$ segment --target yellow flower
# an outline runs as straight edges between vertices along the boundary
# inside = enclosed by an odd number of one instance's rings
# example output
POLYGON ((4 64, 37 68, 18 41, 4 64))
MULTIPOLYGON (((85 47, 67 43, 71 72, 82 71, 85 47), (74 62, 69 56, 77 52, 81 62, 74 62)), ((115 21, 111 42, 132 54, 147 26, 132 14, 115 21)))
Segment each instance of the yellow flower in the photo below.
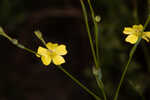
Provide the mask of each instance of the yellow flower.
POLYGON ((48 42, 46 45, 47 48, 44 48, 40 46, 39 47, 37 51, 37 55, 35 56, 40 57, 41 57, 41 59, 43 63, 43 64, 47 66, 48 65, 52 62, 56 65, 60 65, 64 63, 65 63, 65 61, 63 57, 62 56, 67 54, 66 46, 64 45, 59 45, 56 43, 52 44, 54 43, 48 42))
POLYGON ((127 42, 132 43, 130 44, 135 44, 137 41, 139 37, 140 37, 147 41, 148 42, 149 42, 150 36, 150 32, 145 32, 143 31, 143 27, 140 23, 140 25, 134 25, 131 27, 125 27, 123 31, 124 34, 128 35, 125 40, 127 42))

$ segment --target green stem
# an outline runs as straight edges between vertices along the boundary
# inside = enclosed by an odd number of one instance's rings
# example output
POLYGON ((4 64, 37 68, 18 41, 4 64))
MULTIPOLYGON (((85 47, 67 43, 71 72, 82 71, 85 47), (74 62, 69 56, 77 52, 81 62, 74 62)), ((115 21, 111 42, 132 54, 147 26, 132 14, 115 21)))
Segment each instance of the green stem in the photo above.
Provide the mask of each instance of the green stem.
POLYGON ((100 64, 99 59, 100 61, 99 54, 99 44, 98 31, 98 24, 95 20, 95 16, 94 11, 91 4, 90 0, 87 0, 88 2, 91 14, 94 25, 94 32, 95 36, 96 48, 96 53, 98 66, 97 66, 98 68, 100 64))
POLYGON ((106 95, 104 90, 104 86, 102 80, 99 80, 96 76, 96 81, 99 88, 101 89, 103 97, 104 97, 104 100, 107 100, 106 95))
MULTIPOLYGON (((37 54, 36 52, 28 48, 27 48, 21 44, 18 43, 18 40, 14 39, 13 39, 5 33, 3 33, 2 36, 3 36, 9 40, 10 42, 18 47, 27 51, 34 54, 37 54)), ((38 55, 39 55, 40 54, 38 54, 38 55)))
POLYGON ((150 14, 149 14, 147 19, 144 25, 144 27, 143 32, 149 23, 150 21, 150 14))
POLYGON ((95 65, 96 63, 96 67, 98 67, 97 59, 96 56, 94 48, 92 39, 89 26, 88 22, 87 13, 85 7, 85 6, 82 0, 80 0, 81 4, 84 17, 85 20, 86 28, 88 35, 90 43, 92 53, 94 60, 95 65))
MULTIPOLYGON (((99 44, 98 31, 98 24, 95 20, 95 16, 94 11, 91 4, 90 0, 87 0, 88 2, 91 14, 94 25, 94 30, 96 45, 96 54, 97 60, 96 59, 97 63, 96 69, 97 67, 99 70, 100 65, 100 61, 99 52, 99 44)), ((96 79, 97 84, 101 91, 104 98, 104 100, 107 100, 106 95, 104 90, 104 86, 102 80, 97 77, 99 76, 95 75, 94 75, 96 79)))
POLYGON ((81 87, 87 92, 91 95, 97 100, 101 100, 101 98, 96 95, 94 94, 96 93, 94 93, 86 87, 79 81, 74 77, 67 71, 61 66, 58 66, 59 69, 63 72, 76 83, 81 87))
MULTIPOLYGON (((140 37, 137 42, 132 48, 130 52, 128 61, 122 74, 121 79, 118 86, 113 100, 117 100, 118 99, 118 95, 120 90, 120 88, 122 84, 127 71, 128 67, 130 63, 134 53, 137 47, 141 40, 141 37, 140 37)), ((149 15, 144 25, 144 27, 142 33, 144 31, 148 24, 150 20, 150 15, 149 15)))
POLYGON ((117 100, 120 89, 121 86, 123 82, 125 76, 130 63, 134 53, 137 47, 137 46, 141 40, 141 37, 138 41, 133 47, 130 52, 128 61, 122 74, 121 79, 117 88, 114 99, 112 100, 117 100))
MULTIPOLYGON (((87 13, 85 7, 85 6, 82 0, 80 0, 82 8, 85 21, 86 24, 86 28, 87 30, 90 43, 93 56, 95 64, 97 69, 99 69, 100 62, 98 61, 100 61, 99 56, 99 45, 98 41, 99 43, 98 38, 98 25, 95 20, 95 16, 94 13, 90 0, 88 0, 88 2, 90 9, 92 18, 94 25, 94 30, 96 45, 96 55, 95 52, 91 36, 90 29, 88 23, 87 13)), ((96 81, 98 85, 98 86, 102 92, 104 99, 105 100, 106 100, 106 95, 104 90, 104 86, 100 86, 103 84, 101 80, 94 75, 96 79, 96 81)))
POLYGON ((40 56, 39 54, 32 50, 28 48, 24 47, 23 49, 29 52, 40 56))
POLYGON ((2 32, 1 35, 8 39, 10 41, 12 41, 12 38, 5 33, 6 32, 2 32))

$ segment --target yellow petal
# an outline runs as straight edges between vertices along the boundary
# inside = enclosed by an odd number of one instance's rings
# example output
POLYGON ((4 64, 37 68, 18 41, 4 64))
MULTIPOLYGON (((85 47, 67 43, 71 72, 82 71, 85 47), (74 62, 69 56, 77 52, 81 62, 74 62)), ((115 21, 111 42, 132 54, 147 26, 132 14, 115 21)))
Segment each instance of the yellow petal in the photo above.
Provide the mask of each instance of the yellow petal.
POLYGON ((38 54, 40 54, 35 56, 40 57, 39 55, 45 56, 50 54, 51 53, 47 50, 49 49, 44 48, 40 46, 39 47, 37 51, 38 54))
POLYGON ((56 65, 60 65, 64 63, 65 63, 65 61, 63 57, 58 55, 56 56, 52 59, 54 64, 56 65))
POLYGON ((67 53, 66 46, 64 45, 59 45, 55 50, 56 54, 61 55, 66 55, 67 53))
POLYGON ((137 42, 138 38, 138 36, 134 35, 128 35, 125 40, 127 42, 132 43, 130 44, 135 44, 137 42))
POLYGON ((150 37, 150 32, 143 32, 143 34, 147 36, 149 39, 150 37))
POLYGON ((148 42, 149 42, 149 39, 145 36, 147 35, 143 35, 142 38, 148 42))
POLYGON ((59 44, 55 43, 48 42, 46 45, 47 48, 51 50, 55 50, 55 49, 58 45, 59 44))
POLYGON ((125 27, 123 31, 124 34, 131 34, 135 32, 132 28, 128 27, 125 27))
POLYGON ((41 59, 44 65, 46 65, 46 66, 50 64, 51 62, 51 57, 49 56, 42 56, 41 59))
POLYGON ((141 31, 143 30, 143 25, 139 24, 141 25, 133 25, 133 29, 141 31))

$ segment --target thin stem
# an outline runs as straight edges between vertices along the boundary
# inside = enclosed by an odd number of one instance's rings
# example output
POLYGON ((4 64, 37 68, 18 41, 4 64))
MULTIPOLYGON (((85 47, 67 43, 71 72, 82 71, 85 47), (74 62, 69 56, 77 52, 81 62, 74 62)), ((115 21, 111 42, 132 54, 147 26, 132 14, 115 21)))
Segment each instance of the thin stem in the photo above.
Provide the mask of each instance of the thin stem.
POLYGON ((25 50, 29 52, 40 56, 39 54, 34 51, 30 49, 25 47, 26 48, 22 48, 25 50))
POLYGON ((147 19, 144 25, 144 27, 143 32, 149 23, 150 21, 150 14, 149 14, 147 19))
POLYGON ((46 43, 44 39, 42 38, 41 40, 44 45, 46 46, 46 43))
POLYGON ((100 62, 99 59, 100 61, 99 54, 99 44, 98 31, 98 24, 95 20, 95 16, 94 11, 91 4, 90 0, 87 0, 88 2, 91 14, 94 25, 94 32, 95 36, 96 48, 96 53, 98 66, 96 67, 99 67, 100 63, 100 62))
POLYGON ((71 79, 77 84, 81 87, 87 92, 91 95, 97 100, 101 100, 101 98, 99 97, 94 93, 86 87, 79 81, 66 70, 61 66, 58 66, 59 69, 63 72, 71 79))
POLYGON ((96 63, 96 67, 98 67, 97 59, 96 56, 94 48, 92 39, 89 26, 88 22, 87 13, 85 7, 85 6, 82 0, 80 0, 81 4, 84 17, 85 20, 86 28, 88 35, 90 43, 92 53, 94 60, 95 65, 96 63))
MULTIPOLYGON (((90 0, 87 0, 88 2, 91 14, 94 25, 94 30, 96 45, 96 54, 97 58, 96 62, 97 60, 97 64, 96 68, 99 69, 100 65, 100 61, 99 52, 99 44, 98 31, 98 24, 95 20, 95 16, 94 11, 91 4, 90 0)), ((104 99, 105 100, 107 100, 106 95, 104 90, 104 86, 102 80, 97 77, 97 75, 94 75, 96 79, 96 81, 98 85, 98 86, 100 89, 103 95, 104 99)))
POLYGON ((29 52, 40 56, 39 54, 38 54, 34 51, 28 48, 27 48, 23 45, 17 42, 19 41, 16 39, 14 39, 9 36, 5 33, 1 27, 0 28, 1 32, 0 35, 4 36, 6 38, 13 44, 20 48, 25 50, 29 52))
POLYGON ((96 76, 96 81, 99 88, 101 89, 103 97, 104 97, 104 100, 107 100, 106 95, 104 90, 104 86, 102 80, 99 80, 96 76))
POLYGON ((99 61, 99 46, 98 41, 99 43, 98 38, 98 25, 96 21, 95 20, 95 16, 93 8, 91 4, 90 0, 86 0, 88 1, 88 4, 90 9, 92 20, 94 24, 94 32, 95 36, 96 48, 96 55, 97 61, 98 65, 97 63, 98 66, 95 67, 98 68, 100 64, 99 61))
POLYGON ((1 33, 1 35, 8 39, 10 41, 12 41, 12 38, 5 33, 3 33, 5 32, 1 33))
POLYGON ((121 86, 123 82, 125 76, 130 63, 134 53, 136 49, 138 44, 140 43, 141 39, 142 38, 140 38, 137 43, 133 46, 130 52, 128 61, 122 74, 121 79, 117 88, 114 99, 112 100, 117 100, 120 89, 121 86))
MULTIPOLYGON (((89 38, 92 51, 92 52, 96 66, 96 67, 98 70, 100 66, 98 65, 100 65, 99 52, 99 46, 98 41, 99 43, 98 38, 98 25, 95 20, 95 16, 94 13, 90 0, 88 0, 88 2, 90 9, 92 18, 94 25, 94 30, 96 45, 96 55, 95 52, 92 40, 90 32, 90 27, 89 29, 87 14, 84 3, 83 4, 82 0, 80 0, 82 7, 83 12, 86 25, 86 26, 88 33, 89 38)), ((103 86, 99 86, 103 84, 102 81, 97 78, 97 76, 95 76, 98 86, 102 92, 104 99, 105 100, 106 100, 106 96, 103 86)))

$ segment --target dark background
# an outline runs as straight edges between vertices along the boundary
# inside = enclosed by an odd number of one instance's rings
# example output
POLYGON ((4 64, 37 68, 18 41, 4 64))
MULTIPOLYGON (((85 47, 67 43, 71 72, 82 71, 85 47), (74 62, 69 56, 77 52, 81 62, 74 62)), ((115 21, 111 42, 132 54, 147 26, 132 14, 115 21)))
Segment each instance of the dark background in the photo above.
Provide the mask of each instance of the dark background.
MULTIPOLYGON (((93 59, 91 54, 89 42, 87 33, 85 27, 81 6, 79 0, 0 0, 0 24, 8 35, 19 40, 20 43, 33 50, 36 51, 39 45, 43 45, 36 37, 33 33, 36 30, 40 30, 43 34, 44 38, 47 42, 51 42, 63 44, 67 46, 68 53, 65 57, 66 61, 62 66, 71 73, 85 85, 100 96, 102 95, 99 91, 94 78, 92 74, 91 70, 93 66, 93 59)), ((6 39, 0 36, 0 94, 0 100, 84 100, 82 99, 91 100, 95 99, 92 97, 76 84, 69 79, 64 73, 60 71, 57 67, 52 64, 47 67, 43 65, 39 58, 36 58, 36 56, 13 45, 6 39)), ((148 6, 148 0, 92 0, 92 5, 96 14, 101 16, 101 21, 99 24, 99 38, 101 63, 103 79, 108 100, 112 100, 118 83, 120 79, 122 71, 126 63, 128 58, 128 54, 132 46, 131 44, 124 42, 126 36, 122 34, 123 28, 127 26, 131 26, 139 23, 144 24, 150 10, 149 11, 150 3, 148 6), (134 16, 136 7, 138 14, 138 18, 134 16)), ((128 73, 122 86, 120 91, 119 100, 143 100, 150 100, 150 56, 149 52, 150 48, 150 44, 142 40, 136 51, 134 56, 132 62, 129 67, 128 73), (134 83, 135 88, 129 82, 129 81, 134 83)), ((86 2, 87 9, 89 14, 89 22, 92 30, 93 26, 88 6, 86 2)), ((146 30, 150 30, 149 25, 146 30)))

